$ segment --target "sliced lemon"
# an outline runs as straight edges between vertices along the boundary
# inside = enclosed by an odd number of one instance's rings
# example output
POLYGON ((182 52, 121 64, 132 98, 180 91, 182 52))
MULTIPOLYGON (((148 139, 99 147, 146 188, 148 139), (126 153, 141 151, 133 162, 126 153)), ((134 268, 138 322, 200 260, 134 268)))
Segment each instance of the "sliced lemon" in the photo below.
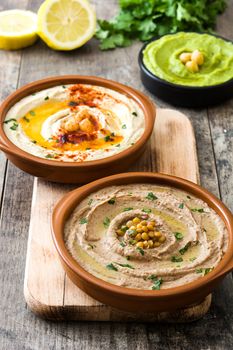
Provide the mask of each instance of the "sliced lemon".
POLYGON ((37 39, 37 33, 36 35, 37 27, 37 15, 31 11, 17 10, 9 10, 0 12, 0 49, 10 50, 14 50, 23 48, 32 45, 37 39))
POLYGON ((95 12, 87 0, 46 0, 41 6, 38 12, 38 34, 46 43, 50 47, 57 50, 73 50, 83 45, 94 35, 96 27, 96 17, 95 12))

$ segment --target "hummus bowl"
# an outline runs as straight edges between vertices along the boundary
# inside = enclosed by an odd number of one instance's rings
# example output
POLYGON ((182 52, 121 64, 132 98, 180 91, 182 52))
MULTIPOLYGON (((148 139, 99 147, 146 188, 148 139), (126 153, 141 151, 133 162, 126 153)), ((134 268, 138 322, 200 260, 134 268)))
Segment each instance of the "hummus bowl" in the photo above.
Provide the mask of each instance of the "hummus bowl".
POLYGON ((5 100, 0 107, 0 148, 13 163, 21 169, 35 176, 56 182, 69 183, 85 183, 101 177, 124 171, 142 154, 153 130, 155 115, 155 106, 145 95, 134 89, 116 82, 97 77, 81 76, 60 76, 45 79, 31 83, 19 89, 5 100))
POLYGON ((175 310, 199 302, 210 293, 213 289, 233 267, 233 216, 220 200, 206 190, 191 182, 177 177, 160 174, 144 173, 125 173, 104 178, 91 183, 66 194, 55 206, 52 216, 52 237, 64 269, 71 280, 86 293, 103 303, 122 310, 137 312, 154 312, 175 310))
POLYGON ((151 40, 144 45, 140 50, 138 59, 141 75, 141 79, 145 87, 153 94, 171 104, 179 106, 199 108, 221 103, 233 96, 233 43, 229 40, 216 35, 203 33, 187 32, 180 32, 172 34, 168 34, 151 40))

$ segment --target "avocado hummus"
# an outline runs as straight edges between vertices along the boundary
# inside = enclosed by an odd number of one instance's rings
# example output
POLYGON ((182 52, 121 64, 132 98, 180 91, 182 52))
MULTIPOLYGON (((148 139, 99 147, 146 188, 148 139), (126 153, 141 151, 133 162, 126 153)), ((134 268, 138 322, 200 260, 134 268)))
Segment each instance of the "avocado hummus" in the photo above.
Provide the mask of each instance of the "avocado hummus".
POLYGON ((158 77, 174 84, 190 86, 210 86, 223 83, 233 78, 233 44, 229 42, 211 35, 205 34, 179 32, 179 33, 171 35, 166 35, 157 40, 153 41, 146 46, 143 52, 143 62, 148 70, 158 77), (194 52, 196 50, 200 51, 204 57, 204 63, 199 67, 200 69, 196 72, 189 71, 180 59, 180 55, 185 52, 190 53, 194 52))
POLYGON ((65 224, 64 237, 66 245, 71 254, 84 269, 95 276, 110 283, 124 287, 148 290, 165 289, 179 286, 197 280, 214 269, 221 260, 228 246, 228 234, 224 223, 217 213, 213 210, 203 201, 190 194, 174 188, 144 183, 146 184, 133 184, 107 187, 89 195, 78 204, 65 224))

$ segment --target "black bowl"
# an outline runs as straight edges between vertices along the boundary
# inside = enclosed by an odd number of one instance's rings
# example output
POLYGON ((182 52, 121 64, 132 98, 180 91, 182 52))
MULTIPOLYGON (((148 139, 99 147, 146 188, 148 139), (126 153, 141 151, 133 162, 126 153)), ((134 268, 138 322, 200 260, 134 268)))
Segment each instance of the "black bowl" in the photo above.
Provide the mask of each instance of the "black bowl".
MULTIPOLYGON (((169 82, 158 77, 151 72, 146 67, 143 62, 143 52, 147 45, 151 42, 157 40, 163 36, 161 36, 152 39, 144 44, 139 53, 138 62, 139 62, 141 79, 144 86, 153 94, 163 100, 173 105, 177 106, 197 108, 203 107, 207 107, 213 105, 219 104, 225 101, 233 96, 233 78, 223 83, 217 85, 200 87, 180 85, 169 82)), ((227 41, 233 42, 218 35, 209 34, 227 41)), ((205 34, 203 33, 197 33, 200 34, 205 34)))

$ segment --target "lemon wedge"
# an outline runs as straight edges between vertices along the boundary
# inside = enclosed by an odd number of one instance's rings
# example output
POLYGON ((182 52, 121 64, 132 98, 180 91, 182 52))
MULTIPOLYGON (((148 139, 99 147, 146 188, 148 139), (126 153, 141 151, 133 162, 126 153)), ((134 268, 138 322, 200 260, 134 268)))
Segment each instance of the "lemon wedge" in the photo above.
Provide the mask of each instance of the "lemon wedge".
POLYGON ((23 48, 32 45, 37 39, 37 33, 36 35, 37 27, 37 15, 31 11, 17 10, 9 10, 0 12, 0 49, 10 50, 14 50, 23 48))
POLYGON ((73 50, 83 45, 94 35, 96 27, 96 17, 95 12, 87 0, 46 0, 39 9, 38 14, 38 34, 46 43, 50 47, 56 50, 73 50))

